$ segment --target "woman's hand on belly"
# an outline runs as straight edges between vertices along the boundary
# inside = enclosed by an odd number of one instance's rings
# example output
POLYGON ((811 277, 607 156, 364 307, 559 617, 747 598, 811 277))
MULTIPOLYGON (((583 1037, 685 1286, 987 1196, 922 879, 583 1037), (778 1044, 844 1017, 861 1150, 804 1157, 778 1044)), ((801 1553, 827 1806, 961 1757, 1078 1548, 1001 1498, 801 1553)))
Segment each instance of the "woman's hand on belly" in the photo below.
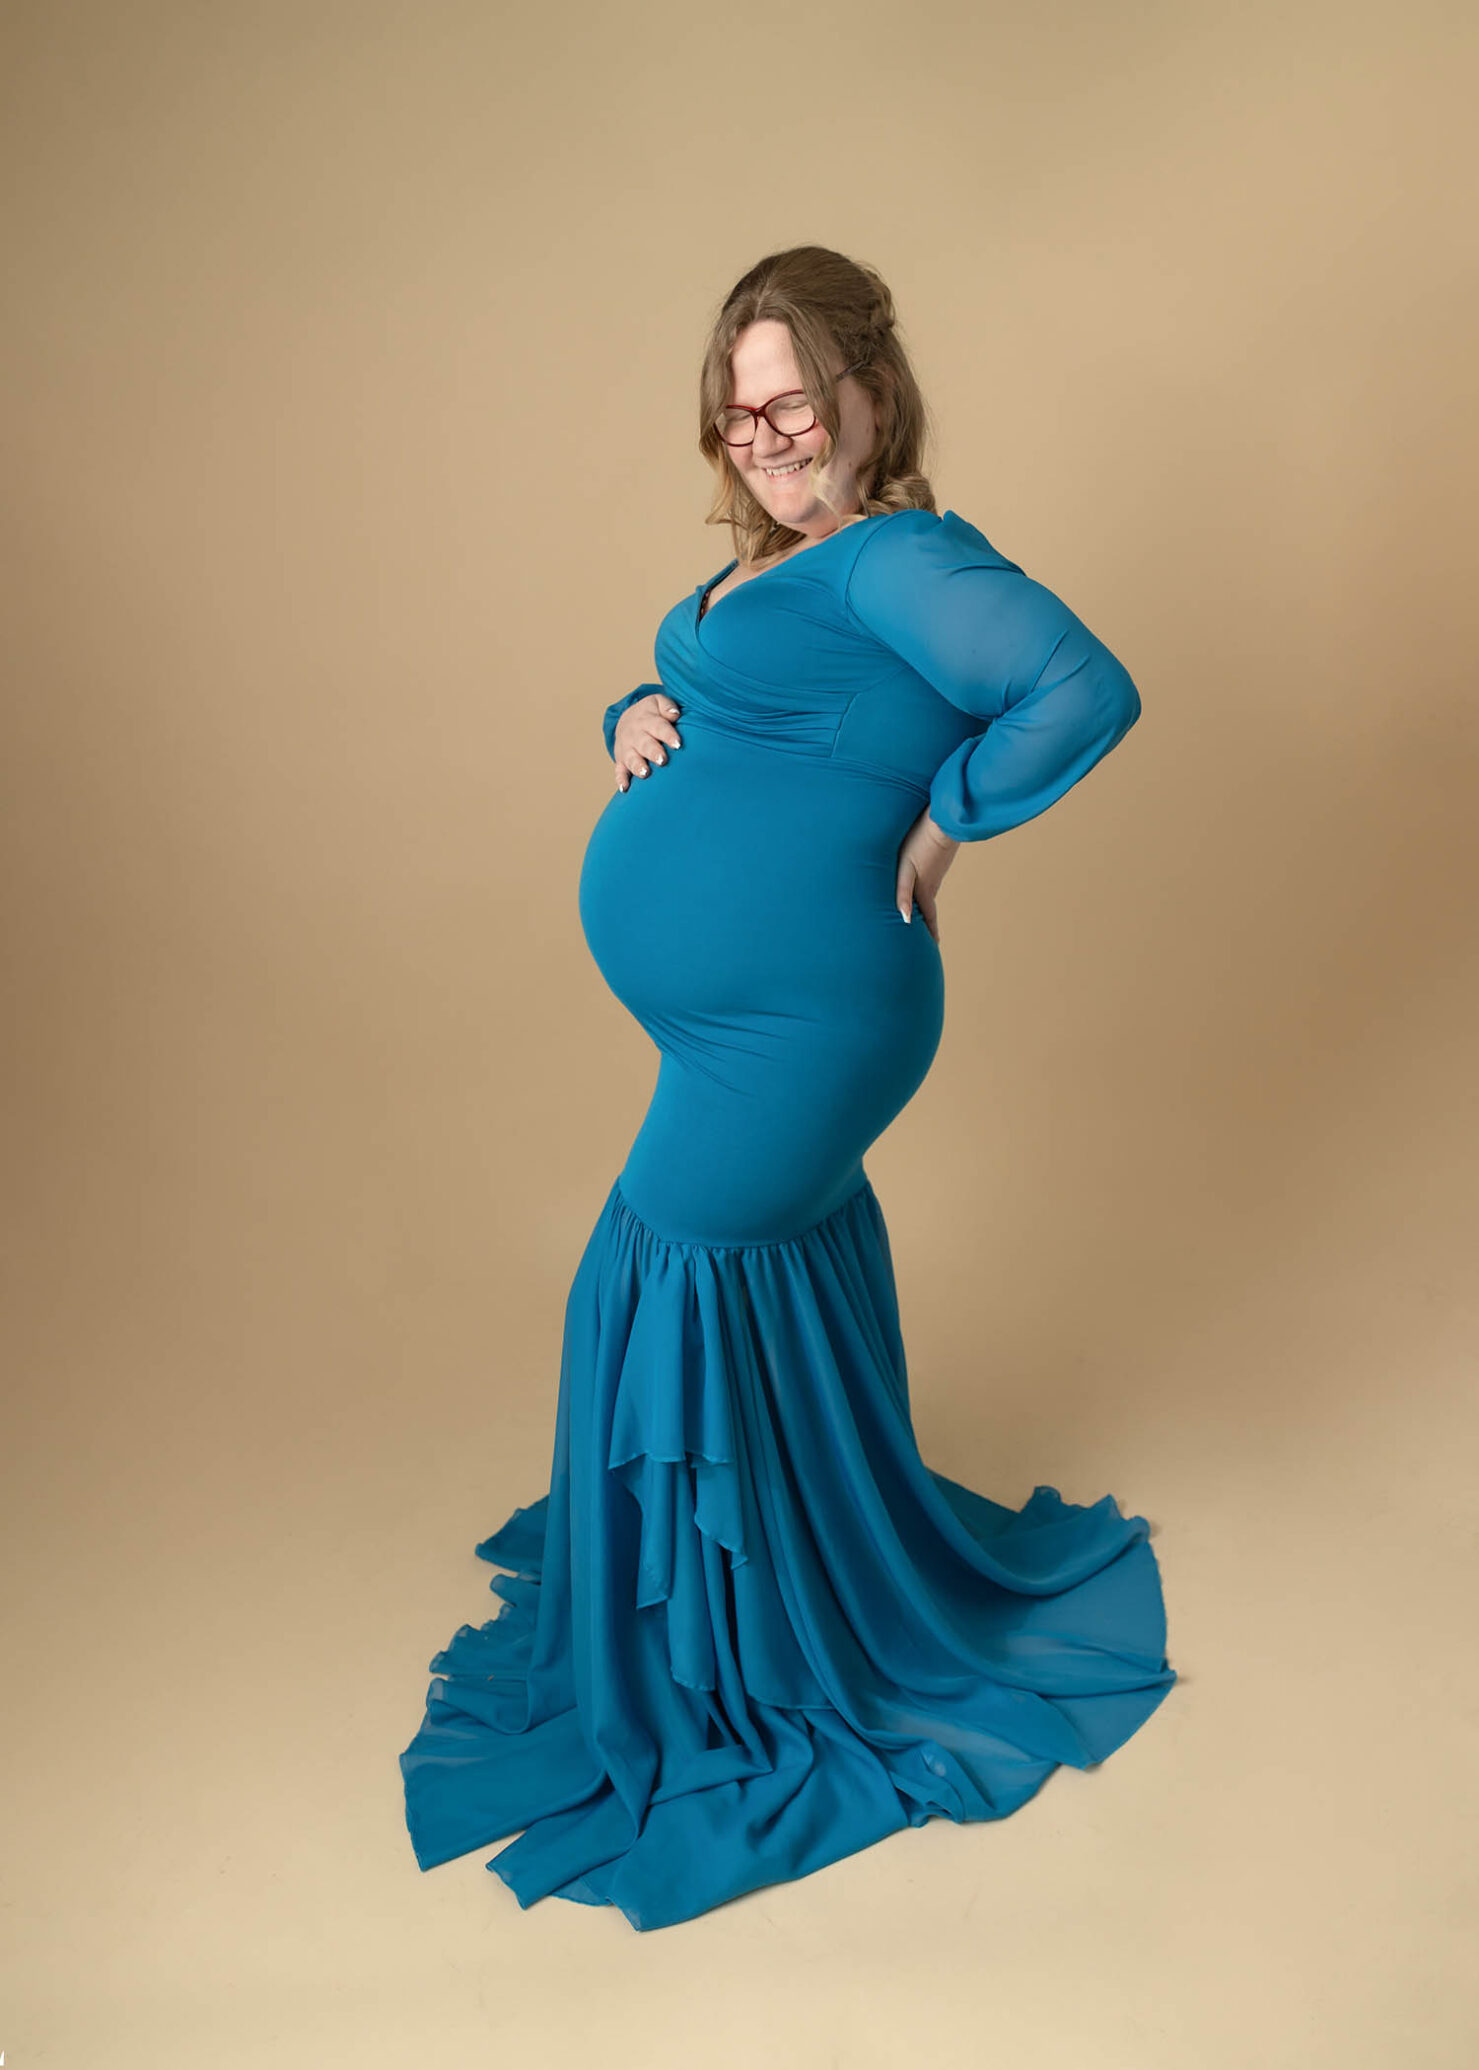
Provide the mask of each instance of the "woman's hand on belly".
POLYGON ((899 848, 896 902, 905 921, 910 921, 912 904, 917 902, 930 932, 938 944, 940 938, 937 911, 937 893, 960 845, 933 822, 926 808, 911 826, 899 848))
POLYGON ((665 743, 677 748, 683 744, 674 724, 681 708, 663 693, 653 693, 629 706, 618 718, 613 737, 613 756, 618 790, 625 792, 634 774, 646 778, 652 761, 661 765, 667 758, 665 743))

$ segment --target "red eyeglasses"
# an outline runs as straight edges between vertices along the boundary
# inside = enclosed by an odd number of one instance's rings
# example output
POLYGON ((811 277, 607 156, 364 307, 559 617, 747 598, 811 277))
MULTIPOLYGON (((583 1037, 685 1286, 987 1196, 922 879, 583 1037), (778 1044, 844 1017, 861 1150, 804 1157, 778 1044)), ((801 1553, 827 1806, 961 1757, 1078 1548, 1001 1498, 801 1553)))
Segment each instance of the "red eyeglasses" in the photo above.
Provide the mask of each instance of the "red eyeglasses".
MULTIPOLYGON (((753 444, 762 415, 779 435, 790 438, 803 434, 813 428, 817 421, 813 405, 804 391, 788 391, 771 399, 758 409, 736 404, 727 405, 715 420, 715 426, 722 441, 732 447, 753 444), (748 433, 737 437, 730 434, 736 430, 748 433)), ((834 378, 838 380, 858 369, 865 362, 858 362, 841 370, 834 378)))

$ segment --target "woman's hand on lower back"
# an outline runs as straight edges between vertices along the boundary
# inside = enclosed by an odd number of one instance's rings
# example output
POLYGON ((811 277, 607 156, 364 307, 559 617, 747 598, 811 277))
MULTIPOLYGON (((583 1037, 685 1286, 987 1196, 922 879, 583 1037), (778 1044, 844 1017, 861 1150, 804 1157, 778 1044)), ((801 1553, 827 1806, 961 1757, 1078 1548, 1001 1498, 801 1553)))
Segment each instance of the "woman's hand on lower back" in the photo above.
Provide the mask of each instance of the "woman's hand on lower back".
POLYGON ((899 849, 896 888, 896 903, 905 921, 910 920, 912 904, 917 903, 932 937, 939 943, 937 895, 941 883, 961 844, 933 823, 926 808, 914 822, 899 849))
POLYGON ((655 692, 634 702, 618 717, 613 736, 613 756, 618 790, 625 792, 634 776, 647 777, 651 762, 664 763, 667 758, 667 747, 680 748, 682 743, 675 724, 680 708, 674 700, 662 693, 655 692))

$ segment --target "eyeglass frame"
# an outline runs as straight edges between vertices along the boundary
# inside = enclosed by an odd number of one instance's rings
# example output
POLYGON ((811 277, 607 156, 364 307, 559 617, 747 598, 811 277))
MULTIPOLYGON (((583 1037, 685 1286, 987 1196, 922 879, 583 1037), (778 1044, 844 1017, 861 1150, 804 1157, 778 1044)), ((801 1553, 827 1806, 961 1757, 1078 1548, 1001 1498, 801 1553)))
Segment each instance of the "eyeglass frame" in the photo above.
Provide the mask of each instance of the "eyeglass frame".
MULTIPOLYGON (((725 437, 717 418, 714 423, 716 434, 725 445, 745 447, 752 445, 758 432, 758 424, 761 416, 780 437, 803 436, 816 426, 818 419, 815 412, 815 405, 811 404, 813 412, 812 420, 805 428, 792 433, 784 433, 767 414, 772 405, 791 395, 806 395, 806 390, 783 391, 768 399, 766 404, 758 407, 727 403, 723 407, 723 411, 745 411, 752 419, 752 430, 749 439, 732 440, 725 437)), ((841 370, 832 379, 838 381, 867 363, 865 359, 841 370)))

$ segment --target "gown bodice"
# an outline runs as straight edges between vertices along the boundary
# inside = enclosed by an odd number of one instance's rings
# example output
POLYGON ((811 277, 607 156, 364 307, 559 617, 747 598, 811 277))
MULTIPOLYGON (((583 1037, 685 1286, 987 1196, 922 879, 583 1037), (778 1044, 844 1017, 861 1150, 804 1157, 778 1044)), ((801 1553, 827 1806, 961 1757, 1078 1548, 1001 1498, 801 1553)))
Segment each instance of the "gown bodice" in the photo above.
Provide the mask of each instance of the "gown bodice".
POLYGON ((1122 663, 1053 592, 1032 579, 959 514, 910 508, 852 522, 702 608, 710 591, 738 564, 734 559, 667 611, 653 642, 658 681, 641 684, 606 709, 607 750, 625 706, 659 688, 681 707, 681 724, 697 723, 773 749, 892 779, 927 793, 932 819, 958 841, 985 839, 1044 811, 1113 747, 1140 715, 1139 691, 1122 663))

